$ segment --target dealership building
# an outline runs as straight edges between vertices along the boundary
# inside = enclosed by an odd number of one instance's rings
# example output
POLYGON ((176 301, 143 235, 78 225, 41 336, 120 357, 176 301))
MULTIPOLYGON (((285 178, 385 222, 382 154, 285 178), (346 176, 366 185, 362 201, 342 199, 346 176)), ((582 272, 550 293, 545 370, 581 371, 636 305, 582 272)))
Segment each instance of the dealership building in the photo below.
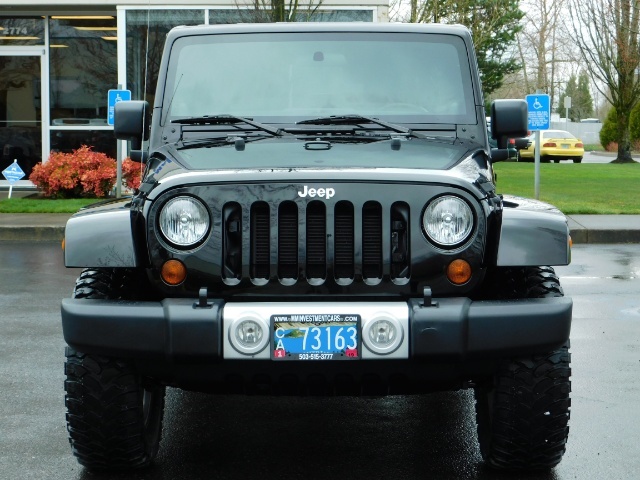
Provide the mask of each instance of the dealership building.
MULTIPOLYGON (((169 0, 52 0, 46 1, 24 0, 1 0, 0 12, 0 172, 16 160, 26 175, 16 186, 32 185, 26 179, 36 163, 46 160, 51 152, 69 152, 85 144, 116 158, 119 143, 114 139, 109 110, 109 90, 129 90, 133 100, 145 99, 152 104, 160 59, 166 33, 174 26, 264 21, 264 10, 255 11, 252 0, 188 0, 187 4, 169 0)), ((389 0, 327 0, 316 2, 312 0, 310 5, 301 5, 292 21, 339 21, 388 22, 389 0)), ((0 175, 0 187, 7 187, 7 182, 0 175)))

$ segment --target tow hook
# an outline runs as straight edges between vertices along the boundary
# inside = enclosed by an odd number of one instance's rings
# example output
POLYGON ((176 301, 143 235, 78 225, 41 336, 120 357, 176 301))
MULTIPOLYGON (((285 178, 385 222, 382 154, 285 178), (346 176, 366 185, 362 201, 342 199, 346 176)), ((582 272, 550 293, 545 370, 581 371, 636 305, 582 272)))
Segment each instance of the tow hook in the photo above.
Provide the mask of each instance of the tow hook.
POLYGON ((207 287, 203 287, 199 289, 199 293, 198 302, 193 305, 194 308, 204 308, 209 309, 213 307, 213 303, 207 301, 208 293, 208 291, 207 287))
POLYGON ((430 287, 424 287, 423 292, 423 302, 422 307, 437 307, 438 303, 432 300, 432 292, 430 287))

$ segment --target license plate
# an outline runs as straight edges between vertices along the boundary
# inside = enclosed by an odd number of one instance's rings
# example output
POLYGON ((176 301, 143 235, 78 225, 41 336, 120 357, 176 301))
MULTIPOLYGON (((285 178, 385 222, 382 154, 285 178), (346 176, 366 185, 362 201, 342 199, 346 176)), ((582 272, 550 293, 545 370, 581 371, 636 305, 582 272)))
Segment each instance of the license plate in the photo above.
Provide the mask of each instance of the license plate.
POLYGON ((271 359, 279 361, 290 360, 325 361, 334 360, 358 360, 361 356, 360 315, 350 314, 284 314, 271 316, 271 329, 272 333, 271 344, 271 359))
POLYGON ((571 146, 568 144, 563 144, 561 145, 563 149, 567 149, 571 146))

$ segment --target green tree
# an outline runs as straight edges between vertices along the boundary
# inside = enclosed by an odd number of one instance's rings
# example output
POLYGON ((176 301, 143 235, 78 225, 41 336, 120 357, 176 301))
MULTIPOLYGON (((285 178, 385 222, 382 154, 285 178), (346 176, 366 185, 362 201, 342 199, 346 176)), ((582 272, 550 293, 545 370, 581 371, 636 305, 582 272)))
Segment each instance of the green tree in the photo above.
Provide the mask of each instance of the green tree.
POLYGON ((563 115, 566 113, 564 102, 566 96, 571 97, 571 106, 569 109, 569 117, 572 122, 577 122, 582 119, 591 117, 593 114, 593 101, 589 87, 589 78, 587 72, 581 72, 577 80, 575 75, 571 75, 566 88, 563 94, 561 94, 557 112, 563 115))
POLYGON ((525 14, 519 8, 519 0, 411 0, 407 17, 401 15, 396 19, 413 23, 444 23, 465 25, 471 32, 476 50, 484 94, 489 95, 501 86, 505 77, 519 70, 521 65, 511 55, 516 39, 516 35, 521 29, 520 21, 525 14))

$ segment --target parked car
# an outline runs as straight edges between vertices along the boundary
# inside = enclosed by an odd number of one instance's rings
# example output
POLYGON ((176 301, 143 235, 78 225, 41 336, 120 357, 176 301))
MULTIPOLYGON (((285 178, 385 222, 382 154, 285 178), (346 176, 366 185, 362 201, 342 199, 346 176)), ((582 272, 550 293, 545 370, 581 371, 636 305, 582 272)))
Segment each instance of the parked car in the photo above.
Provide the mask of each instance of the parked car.
MULTIPOLYGON (((543 164, 552 161, 558 163, 562 160, 571 160, 575 163, 581 163, 584 155, 584 146, 582 141, 569 132, 561 130, 547 130, 541 132, 541 143, 540 160, 543 164)), ((518 161, 534 161, 535 155, 535 132, 528 137, 530 143, 529 148, 518 150, 518 161)))

